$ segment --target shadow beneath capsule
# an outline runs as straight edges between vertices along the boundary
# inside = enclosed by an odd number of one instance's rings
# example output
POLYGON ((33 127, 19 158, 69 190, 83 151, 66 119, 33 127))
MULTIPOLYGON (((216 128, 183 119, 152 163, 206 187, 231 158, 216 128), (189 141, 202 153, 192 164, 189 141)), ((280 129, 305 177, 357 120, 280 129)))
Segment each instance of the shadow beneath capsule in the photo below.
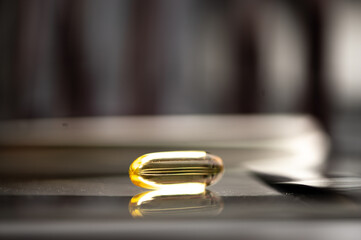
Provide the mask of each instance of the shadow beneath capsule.
POLYGON ((163 191, 150 191, 135 195, 129 202, 129 211, 133 218, 152 217, 210 217, 219 215, 222 211, 224 206, 222 198, 211 191, 207 190, 197 194, 176 194, 172 193, 168 194, 163 191))

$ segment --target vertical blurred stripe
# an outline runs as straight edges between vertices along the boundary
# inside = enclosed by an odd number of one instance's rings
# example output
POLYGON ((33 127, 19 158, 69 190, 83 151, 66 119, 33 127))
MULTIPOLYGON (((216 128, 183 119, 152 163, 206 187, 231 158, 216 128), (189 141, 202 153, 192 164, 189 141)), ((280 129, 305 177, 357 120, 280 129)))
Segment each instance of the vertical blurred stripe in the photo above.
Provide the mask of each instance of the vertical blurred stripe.
POLYGON ((128 0, 124 1, 110 0, 106 1, 98 0, 83 1, 82 29, 83 33, 80 46, 82 47, 84 55, 84 66, 90 76, 88 84, 93 85, 93 90, 91 98, 89 102, 95 114, 104 115, 126 114, 130 109, 132 104, 131 100, 130 81, 125 73, 128 63, 126 52, 126 42, 129 24, 130 4, 128 0))
POLYGON ((314 0, 312 1, 306 1, 306 6, 302 14, 301 20, 305 26, 308 46, 307 67, 308 72, 306 84, 307 88, 307 92, 304 104, 304 111, 316 117, 322 124, 324 128, 328 131, 330 130, 330 112, 332 111, 330 103, 330 96, 327 90, 327 85, 329 82, 325 76, 325 44, 327 39, 325 35, 326 20, 325 13, 329 7, 329 3, 323 0, 314 0))
POLYGON ((160 113, 193 113, 199 111, 199 103, 198 94, 201 95, 202 93, 198 92, 200 80, 196 79, 194 74, 196 70, 195 57, 198 52, 194 41, 198 34, 195 29, 200 13, 196 11, 196 2, 191 0, 179 1, 173 1, 162 0, 159 5, 158 32, 158 40, 156 49, 161 58, 161 65, 160 69, 162 81, 160 87, 159 109, 160 113))
POLYGON ((234 76, 235 66, 233 62, 232 35, 230 34, 231 28, 228 20, 226 16, 230 5, 230 1, 202 1, 203 5, 198 6, 198 10, 200 17, 194 30, 194 44, 196 47, 193 54, 194 62, 193 73, 194 71, 194 81, 199 82, 196 94, 199 103, 197 111, 204 113, 230 113, 236 111, 234 97, 234 76))
POLYGON ((0 3, 0 119, 6 119, 15 117, 14 105, 13 104, 15 92, 14 93, 15 85, 14 79, 15 63, 15 55, 14 53, 16 48, 15 43, 16 38, 17 20, 18 15, 17 8, 17 1, 9 1, 1 0, 0 3))
POLYGON ((48 69, 43 69, 43 65, 46 61, 44 58, 46 54, 47 46, 43 44, 49 43, 43 39, 47 37, 47 25, 49 20, 49 3, 52 1, 46 2, 35 0, 32 1, 20 1, 18 7, 18 17, 16 38, 14 39, 16 46, 14 53, 16 58, 15 63, 15 70, 13 82, 15 80, 15 91, 12 104, 16 117, 34 117, 42 111, 49 113, 47 104, 51 102, 51 99, 47 98, 43 104, 41 101, 42 96, 35 96, 35 93, 46 94, 51 90, 48 87, 54 79, 49 79, 45 86, 41 86, 42 84, 40 76, 44 71, 48 71, 48 69), (43 109, 35 109, 41 105, 42 105, 43 109))
POLYGON ((347 111, 361 113, 360 109, 361 105, 361 63, 360 59, 361 53, 361 1, 351 1, 341 2, 337 1, 332 6, 327 16, 328 23, 327 27, 329 39, 326 52, 327 60, 326 64, 327 68, 327 73, 331 90, 335 97, 332 100, 337 107, 338 113, 345 112, 347 111))
POLYGON ((83 28, 86 23, 84 18, 86 1, 59 1, 61 4, 58 26, 58 32, 59 46, 58 50, 60 63, 60 76, 59 80, 61 85, 60 87, 61 91, 62 99, 65 103, 67 114, 73 116, 93 115, 95 112, 91 104, 95 88, 93 84, 94 76, 89 71, 86 64, 88 60, 86 58, 83 39, 85 34, 83 28))
MULTIPOLYGON (((34 19, 33 25, 29 26, 27 24, 26 19, 23 19, 23 28, 27 31, 35 31, 32 33, 24 33, 27 34, 34 34, 36 38, 31 45, 26 45, 27 38, 25 35, 21 40, 23 45, 30 49, 34 48, 34 59, 29 59, 27 60, 35 64, 31 66, 32 70, 28 69, 21 78, 25 78, 29 77, 29 82, 31 82, 30 89, 26 90, 31 93, 31 108, 30 117, 36 117, 59 116, 58 109, 59 109, 56 104, 57 99, 57 88, 58 84, 56 76, 56 54, 57 44, 54 25, 55 24, 56 10, 56 1, 52 0, 47 1, 38 1, 34 2, 33 11, 30 13, 34 19)), ((27 58, 22 56, 21 56, 21 58, 27 58)))
POLYGON ((307 48, 305 40, 305 30, 293 13, 294 9, 291 9, 288 5, 281 2, 269 2, 262 10, 259 38, 260 38, 260 76, 263 87, 264 96, 260 99, 261 103, 262 111, 269 112, 299 112, 301 109, 301 103, 305 101, 307 72, 306 65, 307 48))
POLYGON ((131 114, 154 114, 156 111, 157 98, 160 85, 160 80, 159 75, 164 66, 159 66, 159 55, 155 48, 155 37, 158 35, 156 21, 158 14, 159 1, 148 1, 134 0, 131 5, 130 27, 129 36, 127 44, 129 51, 128 59, 129 63, 129 76, 128 83, 130 83, 133 90, 131 93, 131 98, 128 103, 133 107, 128 113, 131 114))

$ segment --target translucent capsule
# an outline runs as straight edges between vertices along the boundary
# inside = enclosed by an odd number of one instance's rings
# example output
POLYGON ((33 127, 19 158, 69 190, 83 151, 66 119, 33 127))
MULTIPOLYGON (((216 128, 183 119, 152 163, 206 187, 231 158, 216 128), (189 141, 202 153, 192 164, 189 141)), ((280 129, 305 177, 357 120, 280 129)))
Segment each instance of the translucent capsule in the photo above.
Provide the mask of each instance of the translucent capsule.
POLYGON ((201 151, 175 151, 171 152, 161 152, 146 154, 136 159, 131 165, 129 171, 129 175, 132 182, 137 186, 149 189, 163 189, 168 188, 169 191, 177 191, 182 188, 188 191, 188 193, 198 193, 203 191, 206 186, 216 183, 221 178, 223 171, 223 163, 220 157, 201 151))

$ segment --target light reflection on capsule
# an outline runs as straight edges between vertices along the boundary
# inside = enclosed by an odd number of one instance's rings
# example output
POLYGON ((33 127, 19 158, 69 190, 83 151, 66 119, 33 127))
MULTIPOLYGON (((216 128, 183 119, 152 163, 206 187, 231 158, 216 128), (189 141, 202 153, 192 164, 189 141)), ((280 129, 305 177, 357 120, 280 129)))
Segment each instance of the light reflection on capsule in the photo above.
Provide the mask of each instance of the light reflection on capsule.
POLYGON ((131 165, 129 169, 129 175, 132 182, 137 186, 150 189, 176 189, 181 192, 183 188, 193 189, 195 193, 200 191, 209 185, 216 183, 221 177, 223 173, 223 160, 217 156, 201 151, 174 151, 172 152, 161 152, 146 154, 136 159, 131 165))
POLYGON ((208 190, 197 194, 173 194, 163 190, 150 191, 136 195, 129 201, 129 212, 134 218, 145 217, 163 217, 161 216, 170 217, 205 216, 215 216, 221 213, 223 209, 223 203, 222 198, 218 196, 214 193, 208 190))

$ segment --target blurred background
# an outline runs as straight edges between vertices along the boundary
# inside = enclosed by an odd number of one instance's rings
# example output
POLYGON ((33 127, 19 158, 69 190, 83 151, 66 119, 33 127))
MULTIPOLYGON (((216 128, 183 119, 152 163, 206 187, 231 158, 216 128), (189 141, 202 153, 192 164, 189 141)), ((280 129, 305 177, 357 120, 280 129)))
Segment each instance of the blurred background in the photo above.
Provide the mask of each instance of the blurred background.
POLYGON ((214 114, 303 113, 310 114, 320 121, 335 143, 335 150, 347 158, 359 158, 361 151, 361 60, 361 1, 307 0, 302 1, 272 0, 245 1, 187 0, 178 1, 156 0, 141 1, 137 0, 90 0, 86 1, 54 0, 38 0, 14 1, 0 0, 0 120, 16 119, 93 116, 168 114, 214 114))

